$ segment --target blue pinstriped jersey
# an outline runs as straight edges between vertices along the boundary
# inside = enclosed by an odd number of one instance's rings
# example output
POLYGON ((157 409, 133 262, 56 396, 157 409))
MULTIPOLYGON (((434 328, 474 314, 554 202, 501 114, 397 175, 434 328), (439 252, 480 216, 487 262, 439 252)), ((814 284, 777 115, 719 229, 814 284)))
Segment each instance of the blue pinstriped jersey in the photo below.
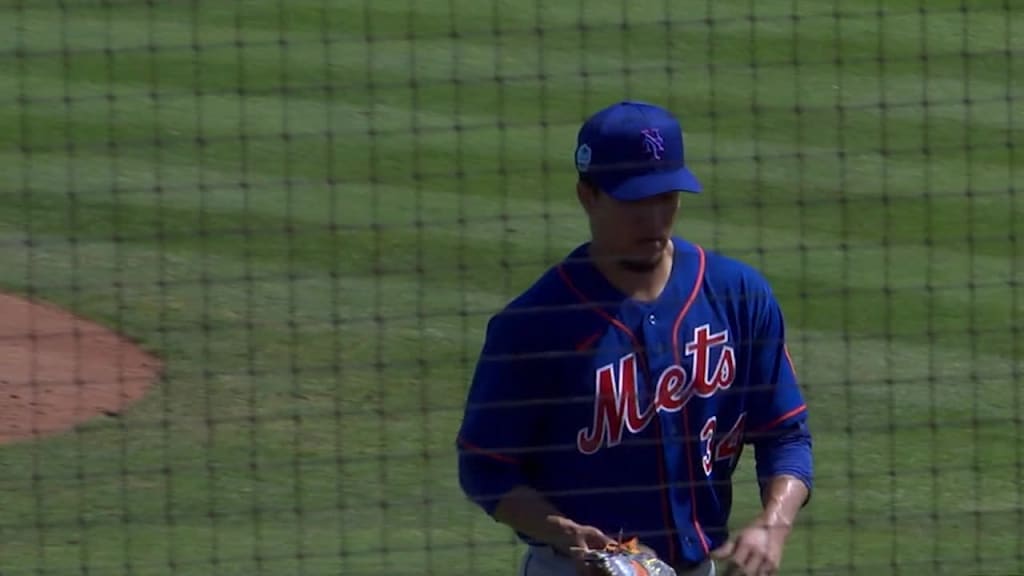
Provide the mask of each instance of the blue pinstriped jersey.
POLYGON ((733 492, 732 476, 745 447, 752 446, 759 480, 786 473, 802 479, 811 489, 813 466, 806 407, 786 343, 783 313, 766 279, 750 266, 674 236, 675 250, 670 278, 662 294, 652 303, 625 298, 586 258, 589 244, 581 244, 488 321, 484 344, 467 395, 464 415, 457 439, 460 484, 468 496, 491 515, 501 495, 516 485, 528 485, 543 494, 565 515, 578 523, 596 526, 609 535, 634 535, 672 563, 699 562, 726 539, 733 492))

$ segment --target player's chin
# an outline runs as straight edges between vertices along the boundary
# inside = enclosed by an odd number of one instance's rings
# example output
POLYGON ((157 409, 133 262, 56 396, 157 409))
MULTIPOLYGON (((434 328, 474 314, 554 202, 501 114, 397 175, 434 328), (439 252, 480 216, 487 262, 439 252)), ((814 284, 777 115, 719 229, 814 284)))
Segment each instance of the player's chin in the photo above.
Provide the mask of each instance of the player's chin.
POLYGON ((637 242, 633 255, 634 259, 641 260, 648 260, 656 262, 660 261, 664 254, 669 240, 662 238, 646 238, 637 242))
POLYGON ((623 267, 629 270, 637 272, 648 272, 657 268, 664 256, 663 251, 651 251, 642 253, 638 252, 634 252, 621 260, 623 267))

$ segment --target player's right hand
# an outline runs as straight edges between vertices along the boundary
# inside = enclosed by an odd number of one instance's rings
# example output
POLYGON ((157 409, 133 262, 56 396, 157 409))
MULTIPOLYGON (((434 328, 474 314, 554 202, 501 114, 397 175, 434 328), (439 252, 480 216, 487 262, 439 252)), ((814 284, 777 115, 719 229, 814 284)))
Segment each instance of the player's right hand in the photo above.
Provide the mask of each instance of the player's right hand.
POLYGON ((581 552, 591 549, 602 549, 609 544, 614 544, 615 540, 605 534, 599 529, 593 526, 579 524, 567 519, 559 521, 559 530, 561 534, 560 542, 554 544, 567 554, 574 555, 577 548, 581 552))
POLYGON ((574 559, 577 567, 577 572, 581 575, 589 574, 588 568, 582 561, 585 553, 589 550, 605 549, 608 545, 616 543, 615 539, 610 537, 594 526, 584 525, 566 519, 561 521, 559 527, 562 533, 561 542, 555 545, 561 551, 574 559))

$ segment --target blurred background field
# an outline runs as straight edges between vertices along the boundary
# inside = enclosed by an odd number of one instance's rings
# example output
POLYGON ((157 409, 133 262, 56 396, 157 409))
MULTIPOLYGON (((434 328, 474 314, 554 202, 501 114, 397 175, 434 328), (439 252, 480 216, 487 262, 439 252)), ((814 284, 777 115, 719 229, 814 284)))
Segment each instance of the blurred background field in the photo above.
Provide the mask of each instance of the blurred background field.
MULTIPOLYGON (((167 360, 166 376, 145 400, 117 418, 93 422, 61 436, 0 449, 0 570, 1 574, 278 575, 514 574, 520 551, 508 533, 469 505, 458 490, 452 442, 487 317, 586 237, 588 228, 575 200, 572 157, 578 125, 592 110, 625 98, 649 100, 672 108, 684 123, 689 160, 708 192, 682 200, 680 235, 760 267, 774 285, 787 315, 793 355, 810 404, 818 474, 816 493, 788 547, 783 574, 1024 574, 1024 523, 1021 373, 1024 310, 1022 162, 1024 10, 1016 1, 678 2, 643 0, 592 3, 491 0, 4 1, 0 8, 0 288, 45 298, 121 330, 167 360)), ((740 468, 736 524, 757 511, 751 454, 740 468)))

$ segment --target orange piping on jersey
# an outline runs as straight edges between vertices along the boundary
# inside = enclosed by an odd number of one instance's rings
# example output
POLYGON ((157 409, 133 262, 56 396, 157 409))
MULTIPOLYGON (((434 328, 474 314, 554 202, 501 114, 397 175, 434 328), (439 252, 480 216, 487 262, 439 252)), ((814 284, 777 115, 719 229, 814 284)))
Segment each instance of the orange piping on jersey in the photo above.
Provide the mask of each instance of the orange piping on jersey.
MULTIPOLYGON (((705 252, 701 246, 694 244, 698 251, 700 260, 695 282, 687 301, 677 316, 673 329, 673 345, 676 364, 681 366, 682 360, 679 343, 679 332, 682 322, 696 299, 702 285, 705 272, 706 260, 705 252)), ((700 538, 702 547, 706 555, 710 552, 706 537, 700 525, 697 513, 696 482, 693 470, 693 458, 690 443, 686 441, 686 453, 687 469, 690 481, 692 523, 700 538)), ((690 430, 688 415, 688 404, 683 406, 683 424, 686 431, 690 430)))
POLYGON ((593 334, 587 338, 576 345, 575 349, 580 352, 584 351, 588 349, 601 337, 602 333, 601 331, 598 331, 593 334))
POLYGON ((518 464, 518 460, 512 457, 502 454, 493 452, 471 443, 459 436, 458 442, 470 451, 505 463, 518 464))
POLYGON ((795 377, 796 373, 795 365, 790 354, 787 344, 783 344, 783 349, 788 362, 789 362, 790 368, 795 377))
POLYGON ((807 409, 806 403, 805 403, 780 416, 771 422, 752 431, 753 433, 768 431, 786 420, 803 412, 807 409))
MULTIPOLYGON (((671 527, 674 526, 667 493, 668 484, 662 452, 658 450, 658 469, 661 488, 660 493, 661 497, 663 520, 669 535, 669 558, 670 564, 675 564, 677 554, 676 549, 677 545, 671 527)), ((593 311, 623 332, 628 336, 635 350, 639 351, 641 347, 635 335, 626 325, 608 314, 604 310, 594 307, 593 311)), ((574 284, 562 265, 558 265, 557 270, 563 282, 576 296, 582 303, 587 304, 592 302, 574 284)), ((648 379, 650 378, 645 356, 638 354, 638 358, 648 379)), ((661 441, 660 424, 658 418, 654 419, 660 447, 661 441)))
MULTIPOLYGON (((638 343, 634 335, 628 327, 618 320, 608 314, 603 310, 599 308, 592 308, 592 311, 596 313, 628 335, 636 346, 638 343)), ((562 265, 558 265, 557 270, 561 278, 566 285, 576 296, 583 304, 590 304, 591 302, 572 282, 562 265)))

